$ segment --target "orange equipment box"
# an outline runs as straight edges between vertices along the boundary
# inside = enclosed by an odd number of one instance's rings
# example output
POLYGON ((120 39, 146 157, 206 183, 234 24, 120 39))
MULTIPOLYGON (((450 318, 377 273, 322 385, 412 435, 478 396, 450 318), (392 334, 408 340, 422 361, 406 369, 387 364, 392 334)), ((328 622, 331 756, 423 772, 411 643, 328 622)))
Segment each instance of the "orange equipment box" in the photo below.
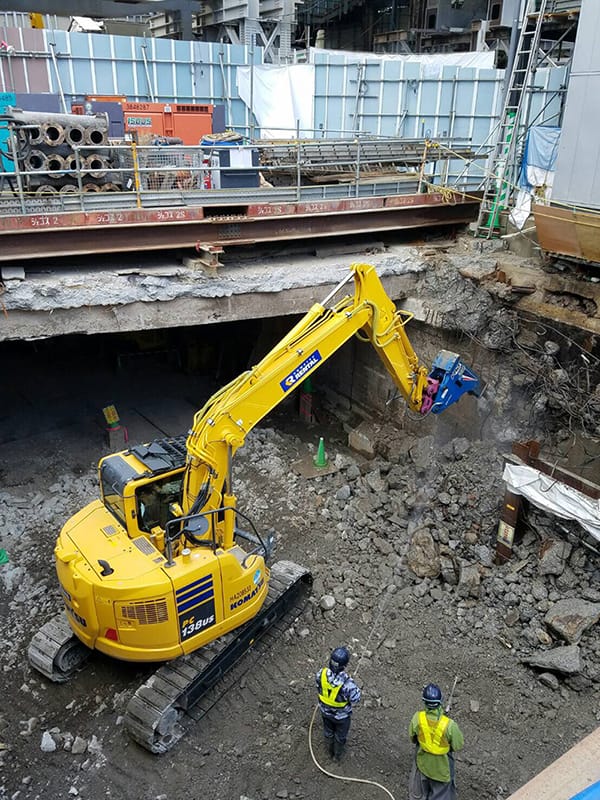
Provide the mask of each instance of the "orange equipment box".
POLYGON ((140 134, 145 133, 151 133, 160 136, 181 138, 185 145, 198 145, 204 135, 212 133, 212 117, 214 106, 210 105, 148 103, 142 102, 124 102, 122 106, 124 114, 125 131, 136 131, 140 134))

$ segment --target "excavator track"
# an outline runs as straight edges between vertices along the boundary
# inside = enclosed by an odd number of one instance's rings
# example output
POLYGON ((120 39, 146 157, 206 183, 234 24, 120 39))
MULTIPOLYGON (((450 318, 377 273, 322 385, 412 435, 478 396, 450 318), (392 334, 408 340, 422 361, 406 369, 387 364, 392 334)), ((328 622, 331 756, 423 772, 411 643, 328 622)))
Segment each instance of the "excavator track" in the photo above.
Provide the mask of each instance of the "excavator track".
POLYGON ((279 561, 271 567, 267 598, 259 613, 246 624, 193 653, 164 664, 137 690, 127 706, 124 720, 125 726, 133 739, 152 753, 161 754, 168 752, 185 734, 186 719, 200 720, 224 692, 217 695, 216 686, 248 651, 260 648, 260 644, 283 632, 300 613, 306 604, 313 578, 306 569, 290 561, 279 561))
POLYGON ((34 668, 53 682, 60 683, 68 681, 72 676, 84 666, 92 651, 88 648, 74 635, 64 612, 61 612, 44 625, 34 636, 28 648, 28 660, 34 668))

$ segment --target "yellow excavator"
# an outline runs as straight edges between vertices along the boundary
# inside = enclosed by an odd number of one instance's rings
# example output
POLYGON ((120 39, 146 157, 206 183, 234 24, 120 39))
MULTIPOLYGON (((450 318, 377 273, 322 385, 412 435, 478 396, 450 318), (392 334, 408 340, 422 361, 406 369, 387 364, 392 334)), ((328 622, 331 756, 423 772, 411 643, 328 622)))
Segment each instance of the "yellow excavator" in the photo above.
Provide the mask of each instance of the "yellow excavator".
POLYGON ((232 487, 232 459, 252 428, 355 334, 373 345, 410 409, 421 414, 440 413, 466 393, 480 396, 482 383, 454 352, 440 351, 429 371, 419 362, 404 329, 412 315, 396 309, 371 265, 354 264, 346 278, 321 303, 315 304, 285 337, 255 366, 218 391, 195 416, 188 436, 161 439, 101 458, 99 465, 100 497, 75 514, 63 527, 55 547, 56 568, 65 610, 45 624, 32 640, 27 651, 31 665, 54 682, 68 681, 94 649, 117 659, 138 662, 164 662, 132 696, 124 718, 130 736, 153 753, 165 753, 184 733, 184 719, 222 676, 265 632, 280 628, 299 613, 311 588, 311 573, 293 562, 280 561, 268 566, 274 542, 262 536, 238 506, 232 487), (353 279, 354 293, 332 302, 353 279))

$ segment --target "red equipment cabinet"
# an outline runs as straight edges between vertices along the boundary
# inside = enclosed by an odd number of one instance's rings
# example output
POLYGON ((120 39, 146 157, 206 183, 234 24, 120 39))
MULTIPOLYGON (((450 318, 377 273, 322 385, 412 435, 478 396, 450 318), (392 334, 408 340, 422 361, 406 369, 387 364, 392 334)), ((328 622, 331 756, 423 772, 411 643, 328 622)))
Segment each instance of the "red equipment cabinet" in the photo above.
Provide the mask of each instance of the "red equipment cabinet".
POLYGON ((171 103, 167 104, 159 103, 127 102, 122 104, 126 131, 137 131, 138 134, 149 133, 160 136, 181 138, 184 145, 198 145, 203 136, 212 132, 212 125, 213 105, 204 105, 171 103))

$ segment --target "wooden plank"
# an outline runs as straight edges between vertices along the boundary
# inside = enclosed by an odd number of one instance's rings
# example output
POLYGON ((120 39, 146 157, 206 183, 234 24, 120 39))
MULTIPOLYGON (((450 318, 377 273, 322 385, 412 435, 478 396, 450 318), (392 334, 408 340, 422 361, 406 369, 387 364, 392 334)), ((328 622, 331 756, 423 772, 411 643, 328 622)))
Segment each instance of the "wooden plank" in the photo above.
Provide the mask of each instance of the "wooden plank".
POLYGON ((578 793, 600 780, 600 728, 598 728, 510 796, 507 800, 568 800, 578 793))
POLYGON ((593 262, 600 262, 600 212, 577 212, 563 208, 533 204, 533 210, 539 243, 543 250, 593 262))

